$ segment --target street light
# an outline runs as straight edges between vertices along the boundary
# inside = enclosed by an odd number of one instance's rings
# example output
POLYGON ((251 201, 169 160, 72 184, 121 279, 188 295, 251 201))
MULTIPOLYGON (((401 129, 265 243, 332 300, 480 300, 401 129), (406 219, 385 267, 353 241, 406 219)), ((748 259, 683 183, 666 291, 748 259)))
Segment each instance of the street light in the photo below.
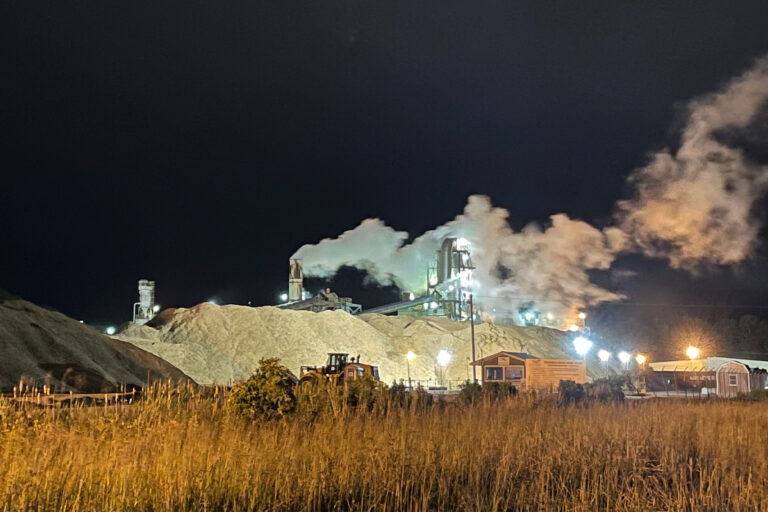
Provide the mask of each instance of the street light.
POLYGON ((597 355, 601 362, 605 363, 606 362, 610 359, 611 354, 607 350, 601 349, 598 353, 597 355))
POLYGON ((618 355, 618 360, 625 365, 625 369, 628 369, 628 365, 630 360, 631 360, 631 354, 625 351, 621 351, 618 355))
POLYGON ((410 361, 412 361, 416 356, 414 352, 410 350, 409 350, 406 355, 407 367, 408 380, 409 384, 409 389, 412 389, 412 385, 410 371, 410 361))
POLYGON ((107 335, 114 335, 116 332, 116 327, 114 326, 108 326, 105 331, 107 335))
POLYGON ((279 297, 282 302, 287 302, 288 298, 288 294, 286 293, 281 293, 279 297))
POLYGON ((591 349, 592 345, 591 341, 585 337, 579 336, 573 340, 573 344, 576 351, 579 355, 586 357, 587 352, 591 349))
POLYGON ((646 356, 642 354, 637 354, 635 358, 637 364, 641 366, 645 364, 647 360, 646 356))
POLYGON ((698 359, 700 355, 700 349, 694 346, 689 346, 686 350, 686 355, 692 360, 698 359))
POLYGON ((154 313, 158 313, 160 311, 161 307, 159 304, 157 304, 153 306, 153 311, 154 313))
POLYGON ((584 320, 586 319, 587 315, 585 312, 582 311, 578 313, 578 318, 583 321, 584 320))
POLYGON ((445 367, 450 363, 452 357, 450 353, 446 350, 441 350, 437 356, 437 360, 438 364, 441 368, 441 375, 442 385, 445 385, 444 378, 445 367))

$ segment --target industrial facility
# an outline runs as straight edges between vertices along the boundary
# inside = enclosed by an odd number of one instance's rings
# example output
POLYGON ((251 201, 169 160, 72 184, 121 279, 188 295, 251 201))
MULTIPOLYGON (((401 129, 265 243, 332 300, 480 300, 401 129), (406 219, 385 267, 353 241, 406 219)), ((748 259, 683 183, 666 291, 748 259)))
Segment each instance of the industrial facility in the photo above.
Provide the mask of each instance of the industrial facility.
POLYGON ((146 279, 141 279, 138 283, 139 302, 134 303, 132 321, 137 324, 143 325, 153 318, 159 310, 159 306, 155 304, 155 281, 151 281, 146 279))
POLYGON ((425 271, 425 287, 417 295, 411 291, 405 291, 401 301, 363 310, 362 306, 353 302, 351 298, 341 297, 327 289, 311 297, 303 288, 303 277, 302 260, 292 258, 289 263, 289 292, 281 297, 287 301, 277 306, 284 309, 319 311, 340 309, 353 314, 365 313, 400 314, 415 316, 439 316, 461 321, 469 319, 472 307, 470 301, 472 272, 474 268, 471 258, 469 244, 465 239, 450 237, 444 239, 433 263, 425 271))
POLYGON ((479 308, 473 296, 473 273, 475 269, 472 259, 470 243, 463 237, 445 237, 433 260, 424 270, 424 284, 422 289, 402 291, 401 301, 362 309, 362 305, 354 302, 350 297, 342 297, 328 289, 322 290, 313 296, 304 288, 302 259, 290 258, 289 265, 288 292, 281 294, 279 308, 319 312, 326 310, 343 310, 353 314, 370 313, 424 317, 436 316, 458 321, 468 321, 472 315, 475 320, 492 317, 495 324, 531 326, 540 326, 575 332, 587 332, 585 312, 572 311, 573 318, 564 318, 551 312, 541 312, 533 301, 527 301, 508 310, 508 305, 497 308, 479 308))

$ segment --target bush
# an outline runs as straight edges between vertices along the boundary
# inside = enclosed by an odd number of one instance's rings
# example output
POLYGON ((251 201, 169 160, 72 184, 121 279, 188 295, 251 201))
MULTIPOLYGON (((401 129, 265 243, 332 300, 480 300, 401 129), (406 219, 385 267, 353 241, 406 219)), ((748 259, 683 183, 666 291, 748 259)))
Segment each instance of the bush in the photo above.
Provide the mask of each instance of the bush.
POLYGON ((511 383, 505 382, 492 382, 483 384, 482 389, 484 397, 489 399, 492 401, 513 397, 517 395, 517 390, 511 383))
POLYGON ((355 409, 361 406, 369 410, 372 409, 380 395, 378 387, 383 385, 374 380, 372 376, 368 375, 363 376, 346 383, 344 387, 345 395, 345 404, 355 409))
POLYGON ((481 385, 477 382, 466 381, 465 383, 461 385, 458 397, 458 401, 463 404, 469 405, 477 403, 482 400, 482 394, 483 390, 481 385))
POLYGON ((229 407, 236 412, 251 418, 259 418, 272 419, 284 417, 294 411, 296 406, 296 396, 294 392, 295 378, 285 366, 279 364, 279 359, 273 358, 260 359, 258 369, 250 378, 234 387, 228 401, 229 407))
POLYGON ((584 386, 571 380, 560 380, 558 388, 558 400, 561 405, 568 405, 581 403, 585 396, 584 386))
POLYGON ((482 385, 477 382, 466 381, 461 387, 458 398, 459 402, 467 405, 474 404, 486 399, 492 402, 502 399, 513 397, 517 395, 517 389, 511 384, 507 382, 489 382, 482 385))
POLYGON ((623 402, 625 398, 623 391, 623 386, 628 382, 625 376, 616 376, 598 379, 584 386, 586 395, 589 400, 595 400, 602 403, 611 402, 623 402))
POLYGON ((768 401, 768 390, 764 389, 754 389, 746 393, 742 393, 736 398, 741 401, 757 402, 761 402, 768 401))

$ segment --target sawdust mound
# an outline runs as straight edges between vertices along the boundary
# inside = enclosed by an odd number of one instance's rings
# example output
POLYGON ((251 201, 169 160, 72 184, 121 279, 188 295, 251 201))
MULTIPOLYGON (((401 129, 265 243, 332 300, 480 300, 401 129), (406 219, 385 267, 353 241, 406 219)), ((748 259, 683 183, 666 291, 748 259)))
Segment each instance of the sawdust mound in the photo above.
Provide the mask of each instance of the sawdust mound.
MULTIPOLYGON (((465 380, 468 374, 468 359, 471 354, 470 325, 441 318, 424 318, 370 314, 352 316, 342 311, 313 312, 286 310, 273 307, 220 306, 204 302, 194 307, 165 310, 146 326, 130 325, 115 336, 131 343, 172 363, 200 383, 226 383, 243 379, 254 371, 261 357, 277 357, 296 373, 301 365, 324 363, 327 352, 346 352, 353 356, 361 355, 362 362, 378 365, 382 379, 386 382, 408 378, 404 354, 413 349, 417 357, 410 365, 411 379, 435 382, 440 371, 434 360, 440 349, 452 353, 452 360, 445 370, 447 380, 465 380)), ((540 357, 570 358, 568 336, 563 332, 547 328, 504 326, 483 323, 476 326, 476 356, 480 358, 502 350, 527 352, 540 357)))
POLYGON ((167 379, 178 380, 189 379, 180 370, 150 353, 146 352, 131 344, 112 339, 79 322, 60 313, 42 308, 31 303, 5 294, 0 299, 0 390, 9 391, 22 380, 39 385, 50 384, 54 389, 87 392, 106 392, 118 389, 120 385, 141 386, 146 380, 148 371, 151 379, 167 379))

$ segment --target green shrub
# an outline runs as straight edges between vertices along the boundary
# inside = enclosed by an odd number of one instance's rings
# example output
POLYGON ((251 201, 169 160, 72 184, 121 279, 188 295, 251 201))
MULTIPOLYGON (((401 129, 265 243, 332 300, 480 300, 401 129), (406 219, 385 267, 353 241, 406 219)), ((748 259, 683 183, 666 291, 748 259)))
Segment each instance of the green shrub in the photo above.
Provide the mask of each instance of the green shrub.
POLYGON ((468 380, 463 384, 461 385, 458 397, 458 401, 463 404, 468 405, 474 404, 479 402, 482 400, 483 392, 482 385, 478 382, 473 382, 468 380))
POLYGON ((361 407, 371 410, 381 395, 378 389, 380 385, 383 389, 384 384, 380 384, 369 375, 363 375, 363 376, 346 383, 344 387, 345 403, 354 409, 361 407))
POLYGON ((483 384, 482 389, 483 397, 493 401, 513 397, 517 395, 517 390, 510 382, 491 382, 483 384))
POLYGON ((468 405, 478 403, 483 400, 487 400, 493 402, 502 399, 513 397, 517 395, 517 389, 511 384, 507 382, 487 382, 482 385, 477 382, 466 381, 461 387, 458 397, 458 402, 468 405))
POLYGON ((279 359, 273 358, 260 359, 258 369, 250 378, 234 387, 228 401, 229 407, 236 412, 255 419, 260 418, 271 419, 283 417, 294 411, 296 406, 296 396, 294 390, 295 378, 285 366, 279 364, 279 359))
POLYGON ((584 386, 571 380, 560 380, 558 388, 558 400, 561 405, 569 405, 581 403, 585 396, 584 386))
POLYGON ((623 376, 616 376, 612 377, 607 377, 595 380, 591 383, 587 383, 584 387, 586 398, 593 401, 598 401, 602 403, 611 402, 623 402, 625 398, 623 391, 623 387, 627 382, 627 378, 623 376))
POLYGON ((737 399, 743 401, 755 402, 759 402, 768 401, 768 390, 764 389, 753 389, 747 393, 743 393, 738 396, 737 399))

